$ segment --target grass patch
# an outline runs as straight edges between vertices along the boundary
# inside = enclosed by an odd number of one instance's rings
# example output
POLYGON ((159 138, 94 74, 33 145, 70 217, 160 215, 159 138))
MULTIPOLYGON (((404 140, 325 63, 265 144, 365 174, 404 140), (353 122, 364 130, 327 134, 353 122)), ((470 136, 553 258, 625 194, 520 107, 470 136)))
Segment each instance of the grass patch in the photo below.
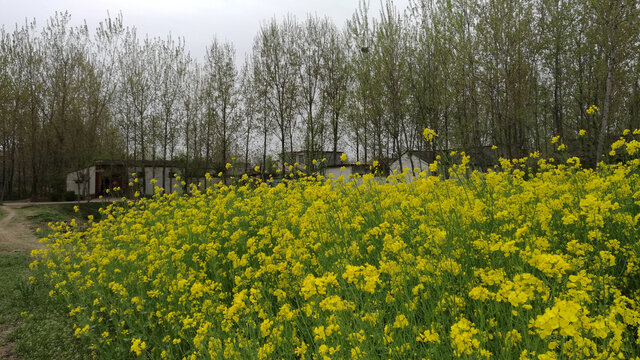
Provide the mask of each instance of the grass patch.
POLYGON ((26 253, 0 253, 0 298, 0 327, 14 330, 4 339, 0 340, 0 347, 11 341, 16 343, 14 352, 24 359, 86 359, 90 353, 87 344, 75 338, 73 331, 73 323, 71 318, 61 310, 60 304, 55 304, 48 296, 47 291, 44 287, 31 284, 28 279, 30 258, 26 253))
POLYGON ((74 217, 80 223, 86 221, 88 216, 93 216, 95 221, 99 221, 101 217, 99 209, 107 206, 109 203, 79 203, 79 204, 31 205, 24 207, 25 217, 27 221, 31 224, 32 230, 41 229, 37 234, 38 237, 45 237, 54 232, 48 227, 48 223, 53 223, 61 221, 68 221, 74 217), (73 210, 76 205, 78 207, 78 211, 73 210))
MULTIPOLYGON (((29 266, 32 259, 26 252, 0 252, 0 331, 0 347, 11 348, 13 353, 25 360, 34 359, 84 359, 91 358, 91 352, 86 341, 76 338, 74 331, 74 319, 69 316, 68 311, 63 304, 58 303, 48 296, 49 290, 44 283, 32 284, 29 280, 30 271, 29 266)), ((100 218, 99 209, 106 205, 102 203, 80 203, 78 212, 74 212, 74 204, 46 205, 32 205, 19 209, 19 216, 27 221, 32 230, 41 229, 37 236, 42 237, 52 232, 47 226, 48 222, 67 221, 74 217, 81 224, 92 214, 96 220, 100 218)), ((0 211, 0 218, 6 216, 6 212, 0 211)))
POLYGON ((20 313, 22 309, 19 302, 15 300, 19 297, 17 292, 21 279, 24 279, 28 268, 29 259, 27 255, 22 253, 0 253, 0 357, 9 356, 15 351, 15 347, 13 343, 15 335, 14 332, 20 321, 20 313))
POLYGON ((28 211, 27 219, 31 222, 36 223, 44 223, 68 220, 72 218, 81 219, 86 219, 88 215, 93 215, 96 220, 99 220, 100 214, 99 209, 107 205, 103 203, 80 203, 78 204, 34 205, 28 206, 24 208, 28 211), (79 210, 76 213, 73 207, 77 206, 79 210))
POLYGON ((29 257, 25 254, 21 253, 0 253, 0 327, 9 326, 18 320, 19 311, 19 307, 16 301, 20 282, 26 278, 26 274, 28 270, 29 257))
POLYGON ((17 343, 16 352, 25 359, 84 359, 89 358, 90 350, 87 342, 75 337, 73 329, 73 320, 61 305, 51 300, 47 294, 45 287, 31 285, 28 281, 24 281, 19 287, 18 294, 21 300, 25 301, 26 308, 22 317, 22 322, 17 329, 15 336, 17 343))
POLYGON ((0 220, 1 220, 6 216, 6 212, 4 212, 1 208, 0 211, 0 220))

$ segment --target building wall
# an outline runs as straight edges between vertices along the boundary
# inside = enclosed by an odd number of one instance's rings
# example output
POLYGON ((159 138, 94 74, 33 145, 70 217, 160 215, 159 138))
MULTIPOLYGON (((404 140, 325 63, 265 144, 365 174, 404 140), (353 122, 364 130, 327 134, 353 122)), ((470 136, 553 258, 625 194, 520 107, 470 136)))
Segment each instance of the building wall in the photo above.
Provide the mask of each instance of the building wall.
POLYGON ((343 176, 345 180, 349 180, 349 176, 353 174, 353 168, 350 166, 345 166, 343 171, 340 167, 329 167, 325 169, 325 177, 329 178, 332 176, 333 179, 337 179, 341 176, 343 176))
POLYGON ((419 172, 426 171, 428 176, 430 175, 429 164, 421 159, 414 155, 408 156, 410 155, 406 153, 401 156, 402 162, 402 168, 400 168, 400 161, 398 160, 394 161, 390 166, 390 170, 393 174, 394 169, 396 172, 401 173, 406 169, 410 169, 408 170, 413 173, 415 169, 419 172), (412 166, 411 159, 413 162, 413 169, 412 166))
MULTIPOLYGON (((87 168, 81 169, 67 174, 66 185, 67 191, 72 191, 77 194, 84 196, 85 194, 91 197, 96 195, 96 167, 92 166, 87 168), (85 173, 85 181, 79 184, 76 183, 78 174, 83 172, 85 173)), ((155 186, 163 187, 162 178, 163 172, 163 167, 144 167, 145 175, 144 193, 147 195, 154 195, 155 186), (150 180, 156 179, 157 183, 153 184, 150 180)), ((167 166, 164 179, 165 192, 170 193, 177 191, 182 191, 182 186, 174 187, 177 182, 173 174, 176 173, 180 176, 180 171, 174 168, 168 167, 167 166)), ((136 172, 136 177, 141 181, 141 176, 142 168, 129 168, 125 177, 130 182, 134 182, 134 177, 130 175, 136 172)))
MULTIPOLYGON (((163 187, 163 167, 145 167, 145 195, 153 195, 155 192, 155 186, 163 187), (154 184, 152 182, 153 178, 158 181, 154 184)), ((167 167, 165 171, 164 183, 164 187, 165 193, 172 193, 179 190, 180 186, 174 187, 173 185, 177 183, 176 179, 174 177, 174 173, 180 175, 179 170, 169 167, 167 167)))
POLYGON ((66 184, 66 191, 73 191, 75 194, 83 196, 85 195, 90 196, 94 196, 96 191, 95 180, 96 182, 95 165, 87 168, 82 169, 72 172, 67 175, 66 184), (79 183, 75 182, 78 180, 78 176, 84 176, 80 174, 84 174, 85 178, 84 182, 79 183))
POLYGON ((89 196, 94 196, 96 193, 96 168, 95 166, 91 166, 90 168, 89 166, 89 196))
POLYGON ((82 176, 82 172, 87 169, 82 169, 84 170, 80 170, 72 172, 67 175, 66 182, 66 191, 73 191, 76 195, 78 194, 82 194, 84 193, 83 189, 87 184, 87 182, 81 183, 80 184, 76 183, 78 176, 82 176))
MULTIPOLYGON (((218 184, 222 182, 222 178, 218 177, 213 177, 208 180, 204 177, 200 178, 192 178, 187 184, 187 191, 190 191, 193 184, 196 188, 201 191, 205 191, 207 188, 214 187, 218 184)), ((180 186, 179 192, 183 192, 182 186, 180 186)))

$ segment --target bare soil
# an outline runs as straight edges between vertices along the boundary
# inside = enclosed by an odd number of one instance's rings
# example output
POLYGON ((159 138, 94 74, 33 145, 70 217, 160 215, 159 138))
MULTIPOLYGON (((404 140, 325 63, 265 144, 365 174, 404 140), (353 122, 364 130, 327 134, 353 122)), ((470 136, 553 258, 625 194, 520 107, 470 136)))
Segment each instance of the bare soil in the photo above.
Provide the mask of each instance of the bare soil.
POLYGON ((0 329, 0 359, 9 360, 20 360, 20 358, 15 355, 15 343, 9 339, 15 328, 15 324, 7 323, 2 324, 2 329, 0 329))
POLYGON ((32 232, 29 228, 25 219, 18 215, 15 209, 21 207, 16 207, 15 205, 9 206, 0 206, 1 210, 7 214, 0 220, 0 252, 29 252, 34 249, 40 249, 45 247, 38 242, 38 238, 32 234, 32 232))
MULTIPOLYGON (((0 253, 15 252, 21 252, 30 253, 32 249, 44 248, 44 246, 38 242, 38 238, 32 233, 23 217, 17 213, 16 208, 21 209, 14 205, 12 206, 0 206, 0 209, 5 213, 4 217, 0 219, 0 253)), ((21 360, 15 353, 15 343, 12 339, 12 335, 16 327, 15 322, 10 321, 0 324, 0 359, 13 360, 21 360)))

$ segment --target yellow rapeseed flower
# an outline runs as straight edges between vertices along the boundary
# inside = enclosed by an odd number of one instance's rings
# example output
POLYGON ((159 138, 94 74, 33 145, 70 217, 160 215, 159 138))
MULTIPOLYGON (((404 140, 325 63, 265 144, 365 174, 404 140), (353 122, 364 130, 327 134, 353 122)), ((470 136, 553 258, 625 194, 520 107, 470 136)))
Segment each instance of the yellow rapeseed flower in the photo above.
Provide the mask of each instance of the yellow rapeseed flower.
POLYGON ((130 351, 135 353, 137 355, 135 356, 140 356, 143 350, 146 349, 146 343, 140 339, 138 338, 133 338, 132 340, 132 344, 130 348, 130 351))
POLYGON ((423 132, 423 135, 426 140, 431 144, 433 143, 434 138, 438 136, 438 135, 434 130, 427 128, 425 128, 423 132))

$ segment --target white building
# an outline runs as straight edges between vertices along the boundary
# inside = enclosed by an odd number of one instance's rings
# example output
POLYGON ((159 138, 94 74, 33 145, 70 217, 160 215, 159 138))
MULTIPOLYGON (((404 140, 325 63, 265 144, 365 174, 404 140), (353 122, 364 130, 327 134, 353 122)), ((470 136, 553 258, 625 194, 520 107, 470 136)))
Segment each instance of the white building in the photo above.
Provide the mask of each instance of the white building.
POLYGON ((90 196, 93 197, 96 193, 96 166, 89 166, 89 167, 77 170, 67 174, 66 185, 66 191, 73 191, 77 195, 86 196, 86 197, 90 196))
MULTIPOLYGON (((180 184, 180 180, 176 181, 175 177, 179 175, 180 171, 176 168, 170 167, 144 166, 144 173, 145 180, 144 189, 144 195, 151 195, 155 193, 155 188, 158 187, 163 188, 165 193, 173 193, 181 186, 175 187, 174 184, 180 184)), ((137 177, 141 177, 142 174, 136 173, 137 177)), ((130 181, 134 181, 132 177, 130 181)))
POLYGON ((153 195, 156 187, 164 188, 166 194, 182 190, 181 186, 173 187, 177 182, 174 175, 180 175, 181 171, 169 162, 165 164, 160 161, 147 161, 137 164, 114 160, 97 160, 91 165, 67 174, 66 189, 86 198, 94 198, 100 196, 131 196, 137 191, 145 195, 153 195))
POLYGON ((389 169, 391 173, 401 173, 406 170, 413 174, 419 173, 424 171, 430 176, 429 166, 435 159, 434 153, 431 151, 405 151, 399 158, 391 162, 389 169))
POLYGON ((335 165, 327 166, 324 170, 324 177, 329 178, 338 179, 341 175, 345 181, 348 181, 350 176, 355 174, 362 175, 367 174, 372 172, 371 165, 367 164, 345 164, 341 165, 335 165))
MULTIPOLYGON (((405 169, 411 173, 416 174, 424 171, 428 176, 432 175, 429 169, 429 164, 432 164, 436 159, 437 154, 432 151, 405 151, 400 157, 396 159, 390 164, 389 169, 390 173, 396 172, 401 174, 405 169)), ((464 153, 471 158, 468 164, 469 170, 485 171, 492 166, 498 163, 498 154, 488 146, 481 146, 477 147, 470 147, 464 153)), ((449 156, 449 161, 458 161, 461 150, 456 150, 458 158, 453 159, 449 156)), ((446 158, 446 154, 451 154, 451 151, 439 151, 438 154, 442 154, 446 158)))
POLYGON ((435 159, 432 151, 405 151, 400 157, 392 162, 389 166, 389 171, 393 173, 395 171, 400 173, 407 169, 411 172, 421 172, 425 171, 429 174, 429 163, 432 163, 435 159))

